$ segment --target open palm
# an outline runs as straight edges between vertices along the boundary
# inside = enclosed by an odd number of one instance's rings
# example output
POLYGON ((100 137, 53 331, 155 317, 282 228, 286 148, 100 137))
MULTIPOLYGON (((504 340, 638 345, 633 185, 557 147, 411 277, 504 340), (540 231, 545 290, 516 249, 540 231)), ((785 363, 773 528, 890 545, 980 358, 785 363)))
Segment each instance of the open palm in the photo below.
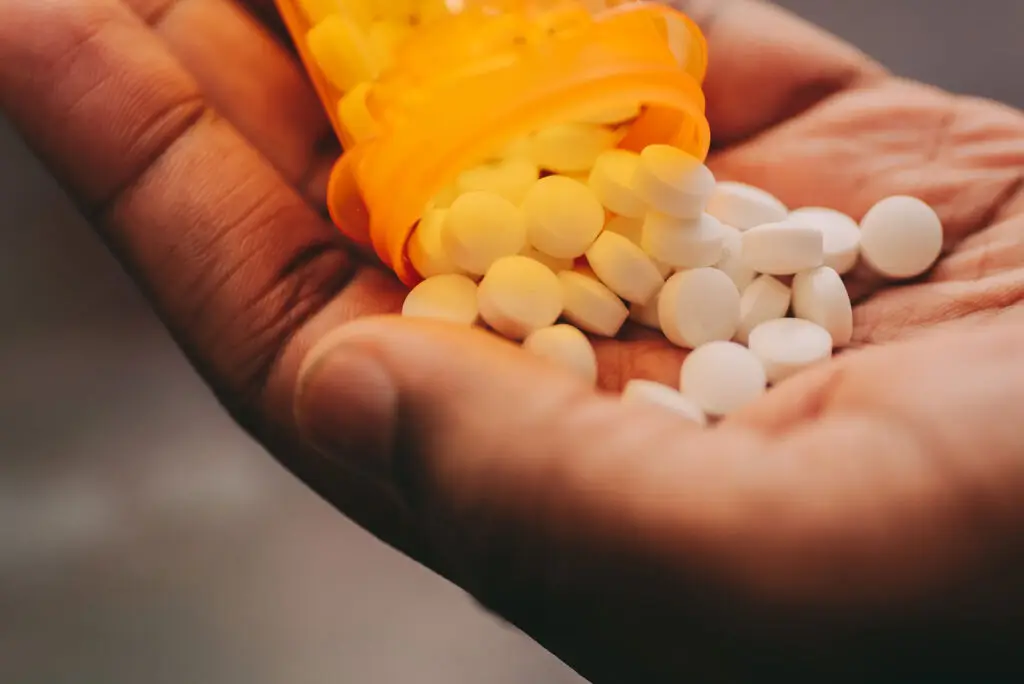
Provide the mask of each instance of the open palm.
MULTIPOLYGON (((880 681, 962 668, 975 677, 1021 667, 1020 652, 1004 639, 1024 618, 1019 586, 1024 493, 1024 304, 1024 115, 991 102, 967 99, 894 78, 851 47, 766 4, 747 0, 678 2, 707 28, 712 60, 706 91, 715 147, 710 163, 718 176, 763 186, 792 206, 827 205, 857 216, 889 194, 914 194, 937 208, 947 231, 946 255, 926 280, 893 288, 856 274, 855 349, 776 388, 760 402, 711 430, 695 430, 661 411, 627 408, 487 335, 404 321, 354 319, 398 310, 405 291, 392 276, 350 248, 323 216, 325 177, 338 152, 323 114, 291 51, 284 47, 270 0, 6 0, 0 4, 0 105, 75 198, 148 296, 176 339, 234 416, 279 459, 344 512, 388 542, 458 583, 596 682, 714 680, 785 674, 811 679, 880 681)), ((603 387, 614 388, 632 376, 676 382, 684 352, 635 330, 599 345, 603 387)))

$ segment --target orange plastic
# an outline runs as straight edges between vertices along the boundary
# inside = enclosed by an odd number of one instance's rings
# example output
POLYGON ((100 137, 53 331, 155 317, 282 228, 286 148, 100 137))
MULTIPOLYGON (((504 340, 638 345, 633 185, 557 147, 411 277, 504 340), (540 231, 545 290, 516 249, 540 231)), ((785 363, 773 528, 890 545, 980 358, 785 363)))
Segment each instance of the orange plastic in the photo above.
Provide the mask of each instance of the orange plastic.
MULTIPOLYGON (((657 3, 610 0, 277 0, 281 13, 346 152, 334 167, 328 190, 328 208, 333 221, 351 240, 372 245, 382 261, 410 286, 420 278, 405 256, 408 238, 431 198, 465 169, 489 159, 515 139, 553 123, 572 121, 598 110, 644 104, 642 114, 631 122, 620 146, 636 150, 653 143, 670 143, 704 160, 711 142, 701 86, 707 65, 707 45, 700 30, 687 16, 657 3), (399 37, 389 63, 358 86, 358 97, 366 96, 359 127, 344 125, 337 111, 345 93, 329 79, 311 53, 309 38, 314 19, 322 19, 325 5, 342 17, 333 28, 370 37, 366 14, 400 12, 402 6, 411 7, 410 30, 399 37)), ((362 62, 345 65, 345 83, 368 74, 362 62)), ((351 51, 336 58, 344 62, 351 51)))

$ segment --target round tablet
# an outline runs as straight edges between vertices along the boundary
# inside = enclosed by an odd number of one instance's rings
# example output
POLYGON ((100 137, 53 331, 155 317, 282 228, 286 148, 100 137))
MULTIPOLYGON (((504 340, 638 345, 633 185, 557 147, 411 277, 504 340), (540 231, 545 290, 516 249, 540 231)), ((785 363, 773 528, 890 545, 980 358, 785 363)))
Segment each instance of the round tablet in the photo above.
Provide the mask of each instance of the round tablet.
POLYGON ((573 324, 588 332, 607 337, 613 337, 618 333, 630 313, 619 297, 595 278, 579 272, 568 270, 559 273, 558 278, 562 288, 563 300, 563 316, 573 324))
POLYGON ((722 181, 717 183, 706 210, 724 223, 744 231, 759 225, 783 221, 789 213, 787 207, 771 193, 753 186, 732 181, 722 181))
POLYGON ((879 274, 892 279, 908 279, 922 274, 931 268, 940 256, 943 244, 943 230, 941 221, 934 209, 919 199, 907 196, 894 196, 883 200, 870 209, 861 221, 861 252, 867 264, 879 274))
POLYGON ((410 261, 420 276, 427 278, 439 275, 454 273, 460 273, 460 269, 450 260, 442 245, 441 232, 447 210, 435 209, 426 212, 411 235, 407 250, 410 261))
POLYGON ((527 245, 520 254, 540 262, 557 274, 562 271, 571 270, 575 267, 575 260, 571 258, 557 258, 544 253, 531 246, 527 245))
POLYGON ((425 279, 413 288, 405 299, 402 310, 402 315, 408 317, 435 319, 468 325, 474 324, 478 317, 477 284, 465 275, 449 274, 435 276, 425 279))
POLYGON ((562 295, 560 283, 556 275, 541 263, 520 255, 499 258, 486 273, 477 290, 477 299, 481 318, 498 333, 512 340, 522 340, 534 331, 553 325, 562 312, 562 295))
POLYGON ((581 123, 567 123, 550 126, 538 132, 530 138, 530 156, 533 162, 541 168, 557 173, 577 173, 589 171, 602 153, 615 147, 621 138, 619 133, 600 125, 581 123))
POLYGON ((589 384, 595 384, 597 380, 598 367, 596 354, 589 340, 581 331, 570 325, 561 324, 539 329, 530 334, 523 343, 524 350, 553 362, 576 374, 589 384))
POLYGON ((757 276, 756 271, 745 264, 742 258, 742 234, 740 230, 726 224, 721 224, 723 229, 722 256, 714 266, 725 273, 732 279, 738 290, 743 291, 757 276))
POLYGON ((823 237, 821 231, 814 227, 792 221, 786 221, 758 225, 743 232, 742 239, 742 259, 747 266, 760 273, 779 276, 790 275, 822 265, 824 256, 823 237))
POLYGON ((853 331, 853 313, 850 297, 840 276, 831 268, 823 266, 797 275, 792 282, 792 296, 793 312, 796 317, 814 322, 829 332, 835 348, 845 347, 851 342, 853 331))
POLYGON ((805 369, 831 358, 833 348, 832 339, 827 330, 810 321, 792 318, 780 318, 765 322, 754 329, 749 336, 748 348, 762 362, 769 382, 773 384, 778 383, 805 369))
POLYGON ((791 304, 791 289, 772 276, 760 276, 749 285, 742 293, 740 303, 740 322, 735 338, 738 342, 746 344, 751 331, 758 326, 767 321, 785 317, 791 304))
POLYGON ((588 180, 590 187, 602 204, 611 212, 620 216, 631 218, 642 218, 647 210, 646 203, 633 189, 632 182, 640 161, 639 155, 630 151, 613 149, 602 153, 596 160, 588 180))
POLYGON ((759 359, 749 350, 741 345, 731 342, 720 341, 707 344, 696 349, 687 356, 681 368, 681 391, 692 399, 708 414, 714 416, 726 416, 745 407, 764 394, 767 384, 765 371, 759 359))
POLYGON ((789 216, 790 220, 810 225, 819 229, 823 235, 824 265, 831 267, 841 275, 852 271, 858 260, 860 252, 861 231, 859 226, 852 218, 841 212, 829 208, 809 207, 795 210, 789 216))
POLYGON ((643 251, 640 247, 621 235, 615 233, 603 232, 586 253, 587 261, 599 279, 618 296, 628 301, 642 304, 648 302, 662 286, 664 281, 658 267, 643 251))
POLYGON ((657 406, 668 410, 689 421, 704 427, 707 423, 706 415, 698 404, 675 389, 653 381, 638 379, 628 381, 621 394, 621 401, 626 404, 652 406, 657 406))
POLYGON ((517 205, 522 202, 527 192, 539 178, 539 168, 526 159, 511 159, 496 163, 483 165, 463 172, 456 181, 457 190, 461 194, 477 191, 483 191, 495 193, 517 205))
POLYGON ((679 219, 656 212, 649 212, 643 226, 641 246, 647 254, 657 261, 677 269, 686 269, 712 266, 721 258, 725 233, 721 222, 706 213, 697 219, 679 219))
POLYGON ((712 268, 702 268, 678 272, 669 279, 661 291, 658 304, 660 327, 669 341, 678 346, 692 349, 713 341, 728 340, 734 336, 739 325, 740 309, 740 294, 731 280, 722 272, 712 268))
POLYGON ((483 275, 498 258, 519 254, 526 245, 526 224, 521 210, 503 197, 492 192, 471 192, 459 196, 452 204, 445 215, 441 230, 442 246, 453 263, 461 269, 471 274, 483 275))
POLYGON ((653 144, 643 149, 632 183, 633 189, 652 209, 671 216, 695 219, 701 216, 715 187, 715 178, 711 171, 696 158, 677 148, 669 145, 653 144))
POLYGON ((593 243, 604 226, 605 212, 593 192, 585 185, 573 179, 561 176, 548 176, 535 182, 526 193, 521 206, 526 223, 529 243, 544 253, 560 258, 574 258, 582 255, 593 243))

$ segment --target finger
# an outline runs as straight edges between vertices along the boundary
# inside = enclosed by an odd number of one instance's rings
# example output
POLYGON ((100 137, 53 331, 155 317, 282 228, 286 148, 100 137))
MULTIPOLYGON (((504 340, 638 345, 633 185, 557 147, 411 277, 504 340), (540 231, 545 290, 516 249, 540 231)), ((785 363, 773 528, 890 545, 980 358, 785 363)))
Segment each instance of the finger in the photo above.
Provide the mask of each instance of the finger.
POLYGON ((675 0, 669 2, 692 16, 705 31, 709 52, 709 68, 704 89, 707 99, 707 113, 716 147, 721 147, 752 136, 801 112, 841 91, 880 76, 884 71, 857 49, 786 11, 761 0, 675 0))
MULTIPOLYGON (((1016 401, 1017 385, 1002 381, 999 392, 988 392, 1000 372, 1020 358, 1019 337, 975 335, 924 348, 906 347, 893 361, 908 377, 877 404, 877 378, 891 376, 892 365, 882 354, 861 353, 795 394, 782 388, 780 401, 794 400, 812 410, 801 422, 784 406, 773 421, 762 408, 713 430, 698 429, 661 410, 626 407, 484 333, 386 319, 359 321, 324 339, 306 361, 295 404, 302 426, 328 451, 355 443, 381 472, 390 472, 414 515, 428 530, 430 547, 444 572, 595 682, 678 681, 684 672, 704 681, 743 681, 776 673, 850 676, 843 669, 853 666, 862 680, 876 680, 885 666, 886 644, 899 634, 904 648, 915 649, 980 606, 959 603, 933 613, 921 609, 973 585, 992 541, 1020 522, 998 502, 1011 501, 1021 482, 1019 463, 1004 483, 991 479, 1019 449, 1020 436, 991 414, 1016 401), (942 421, 940 443, 971 449, 963 440, 973 429, 944 417, 950 412, 968 411, 974 426, 995 431, 1001 456, 972 468, 968 479, 948 478, 949 470, 936 467, 935 420, 942 421), (981 377, 961 385, 952 402, 931 362, 959 348, 967 375, 981 367, 981 377), (979 499, 977 486, 994 486, 979 499)), ((921 658, 922 667, 941 670, 947 662, 921 658)), ((1007 568, 985 567, 995 577, 1007 568)))
POLYGON ((171 52, 197 81, 209 104, 231 122, 280 172, 288 182, 308 196, 316 207, 323 205, 330 168, 339 153, 336 139, 320 102, 297 60, 269 31, 233 0, 123 0, 165 40, 171 52))

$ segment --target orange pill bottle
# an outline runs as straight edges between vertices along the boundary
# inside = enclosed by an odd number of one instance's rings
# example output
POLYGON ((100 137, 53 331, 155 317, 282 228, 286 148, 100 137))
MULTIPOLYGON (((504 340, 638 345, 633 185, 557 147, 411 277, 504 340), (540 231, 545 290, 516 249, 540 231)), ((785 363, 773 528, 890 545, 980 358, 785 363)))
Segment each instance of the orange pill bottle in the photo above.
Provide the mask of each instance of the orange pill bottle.
POLYGON ((403 282, 411 286, 421 278, 406 255, 409 237, 430 203, 464 171, 492 159, 548 127, 574 122, 604 126, 615 134, 615 146, 636 151, 655 143, 675 145, 703 161, 711 144, 702 85, 707 63, 706 39, 688 17, 659 3, 624 0, 277 0, 279 9, 345 151, 333 169, 328 190, 328 210, 337 227, 352 240, 369 245, 403 282))

